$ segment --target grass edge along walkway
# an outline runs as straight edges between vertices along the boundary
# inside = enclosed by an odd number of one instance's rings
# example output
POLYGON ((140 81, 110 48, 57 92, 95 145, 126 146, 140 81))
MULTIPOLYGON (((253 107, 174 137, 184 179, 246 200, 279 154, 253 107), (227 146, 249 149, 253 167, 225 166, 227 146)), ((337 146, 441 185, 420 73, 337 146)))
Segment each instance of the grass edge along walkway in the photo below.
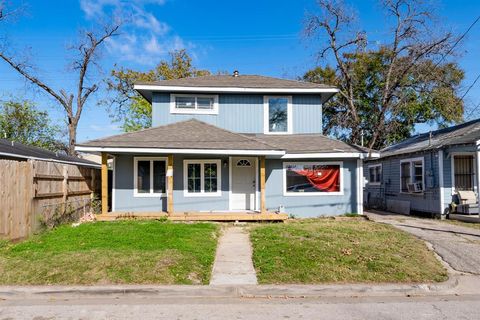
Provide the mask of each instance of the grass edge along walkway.
POLYGON ((332 283, 416 283, 445 281, 448 277, 447 272, 431 251, 426 246, 424 242, 407 233, 388 225, 377 223, 360 218, 321 218, 295 221, 282 224, 259 225, 252 228, 250 237, 253 247, 253 259, 259 283, 264 284, 309 284, 332 283))

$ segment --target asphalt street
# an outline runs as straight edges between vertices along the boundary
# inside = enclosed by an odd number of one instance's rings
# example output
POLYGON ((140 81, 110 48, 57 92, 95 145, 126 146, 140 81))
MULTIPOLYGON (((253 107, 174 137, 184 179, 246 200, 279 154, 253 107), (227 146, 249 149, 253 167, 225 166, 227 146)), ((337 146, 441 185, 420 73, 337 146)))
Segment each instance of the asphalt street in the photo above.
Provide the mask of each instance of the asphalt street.
POLYGON ((394 320, 399 319, 480 319, 480 295, 461 296, 411 297, 354 298, 278 299, 259 298, 251 299, 245 298, 193 299, 162 299, 128 296, 130 297, 101 297, 50 299, 29 299, 3 300, 0 304, 0 319, 33 319, 37 320, 56 319, 207 319, 260 319, 264 320, 275 319, 390 319, 394 320))

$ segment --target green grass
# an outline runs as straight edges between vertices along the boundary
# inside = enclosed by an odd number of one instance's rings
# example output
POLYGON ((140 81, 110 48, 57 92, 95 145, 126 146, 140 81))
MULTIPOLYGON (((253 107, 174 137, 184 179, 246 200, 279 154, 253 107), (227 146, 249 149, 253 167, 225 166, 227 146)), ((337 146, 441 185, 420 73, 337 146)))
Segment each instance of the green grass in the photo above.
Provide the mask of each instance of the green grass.
POLYGON ((34 237, 26 241, 15 244, 4 242, 0 243, 0 284, 204 284, 208 284, 215 253, 218 231, 217 225, 206 223, 187 224, 153 221, 119 221, 115 222, 100 222, 83 224, 77 227, 61 226, 53 230, 34 237))
POLYGON ((273 224, 254 227, 250 233, 253 247, 253 258, 259 282, 263 284, 298 283, 307 284, 341 282, 426 282, 443 281, 447 279, 447 273, 440 263, 421 241, 408 234, 387 225, 377 223, 358 218, 336 220, 325 218, 297 221, 284 224, 273 224))

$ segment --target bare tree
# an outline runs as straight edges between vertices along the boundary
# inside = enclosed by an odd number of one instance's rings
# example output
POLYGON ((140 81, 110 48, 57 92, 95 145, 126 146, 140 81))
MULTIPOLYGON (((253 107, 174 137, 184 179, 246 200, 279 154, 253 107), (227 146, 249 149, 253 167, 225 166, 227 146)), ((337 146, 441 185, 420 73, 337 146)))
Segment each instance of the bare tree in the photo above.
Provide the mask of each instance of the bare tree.
POLYGON ((64 110, 66 114, 69 138, 68 147, 68 154, 74 155, 76 142, 77 128, 84 107, 89 96, 99 89, 99 83, 93 83, 87 84, 87 75, 92 65, 96 63, 100 47, 104 44, 106 40, 117 35, 120 27, 120 23, 103 26, 100 32, 87 31, 83 31, 79 44, 71 48, 77 54, 72 63, 73 70, 77 73, 76 89, 71 92, 69 92, 63 88, 56 90, 38 77, 34 73, 30 65, 26 62, 21 62, 13 55, 8 54, 5 50, 0 52, 0 58, 2 59, 16 71, 30 82, 45 92, 56 100, 64 110))
MULTIPOLYGON (((369 128, 372 132, 368 144, 370 148, 378 145, 378 139, 384 137, 386 133, 396 129, 395 121, 388 121, 390 116, 400 113, 402 109, 411 97, 407 92, 406 88, 417 90, 427 89, 429 81, 434 75, 434 70, 437 66, 434 61, 442 61, 451 51, 455 38, 450 32, 441 32, 432 14, 433 10, 424 0, 384 0, 380 2, 386 16, 386 26, 392 29, 389 33, 390 39, 376 51, 380 57, 380 63, 385 66, 382 70, 375 101, 371 116, 376 116, 376 128, 369 128)), ((332 58, 337 65, 336 78, 340 91, 340 97, 344 110, 336 118, 336 124, 351 131, 351 142, 359 143, 363 130, 360 104, 358 94, 358 83, 365 80, 356 78, 355 62, 357 58, 368 50, 367 34, 355 28, 355 14, 340 0, 318 0, 319 13, 308 15, 305 30, 307 37, 312 38, 317 37, 326 40, 319 53, 320 58, 332 58)))

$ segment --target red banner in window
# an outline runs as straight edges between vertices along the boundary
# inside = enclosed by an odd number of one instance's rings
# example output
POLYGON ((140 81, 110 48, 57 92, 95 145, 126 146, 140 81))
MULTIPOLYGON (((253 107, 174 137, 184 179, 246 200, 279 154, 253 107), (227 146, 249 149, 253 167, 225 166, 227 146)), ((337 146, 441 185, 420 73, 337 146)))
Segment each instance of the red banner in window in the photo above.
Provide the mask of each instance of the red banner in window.
POLYGON ((340 166, 322 166, 314 169, 300 170, 292 170, 296 173, 305 177, 312 186, 321 191, 328 192, 340 192, 340 166))

